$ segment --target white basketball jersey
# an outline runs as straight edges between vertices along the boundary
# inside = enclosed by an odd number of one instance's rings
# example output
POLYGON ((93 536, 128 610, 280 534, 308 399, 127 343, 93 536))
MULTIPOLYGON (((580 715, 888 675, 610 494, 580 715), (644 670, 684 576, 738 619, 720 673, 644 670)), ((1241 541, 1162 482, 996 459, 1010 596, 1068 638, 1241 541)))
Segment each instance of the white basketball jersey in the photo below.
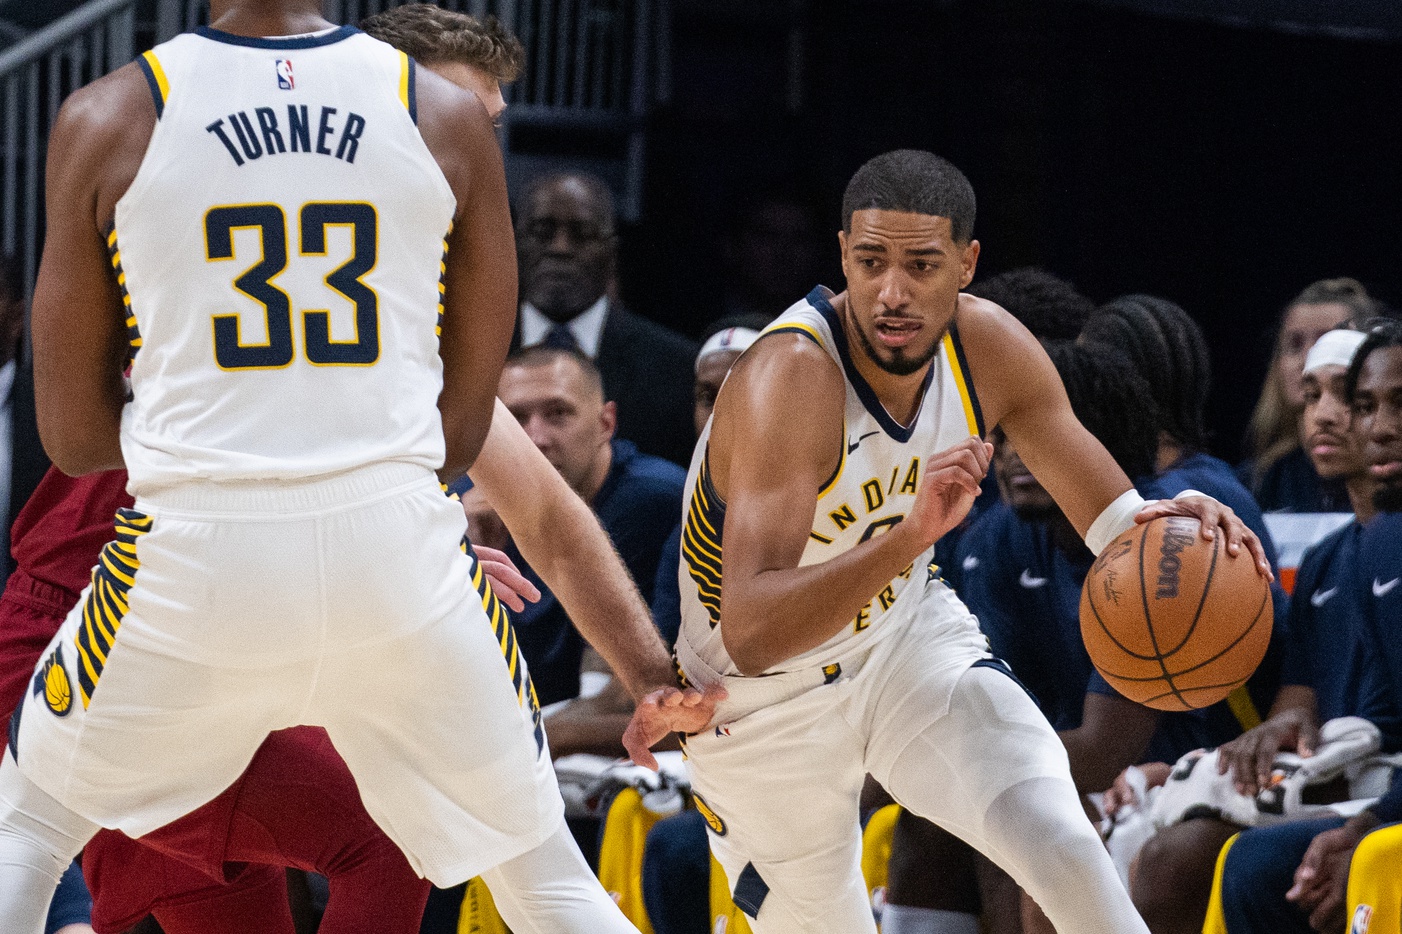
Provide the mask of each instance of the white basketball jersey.
MULTIPOLYGON (((943 338, 931 366, 915 418, 908 428, 893 420, 852 362, 844 330, 826 289, 819 287, 770 324, 762 334, 800 333, 820 345, 843 371, 846 391, 843 438, 836 472, 818 493, 810 535, 799 565, 824 562, 900 523, 911 506, 923 472, 925 459, 967 438, 983 435, 982 417, 954 325, 943 338)), ((697 445, 688 479, 680 570, 682 622, 679 638, 717 674, 739 674, 723 645, 719 603, 723 582, 723 521, 726 507, 712 486, 707 460, 709 423, 697 445)), ((886 634, 885 620, 923 592, 933 551, 932 547, 870 600, 846 628, 820 646, 775 666, 774 672, 828 664, 862 649, 886 634)))
POLYGON ((313 477, 381 461, 404 461, 435 469, 444 461, 444 440, 436 404, 442 383, 437 334, 445 241, 455 209, 455 196, 416 128, 415 65, 407 56, 349 26, 299 37, 247 38, 206 28, 174 39, 139 58, 156 104, 159 119, 132 186, 118 202, 108 244, 128 315, 133 399, 122 412, 122 444, 133 493, 189 479, 254 480, 313 477))

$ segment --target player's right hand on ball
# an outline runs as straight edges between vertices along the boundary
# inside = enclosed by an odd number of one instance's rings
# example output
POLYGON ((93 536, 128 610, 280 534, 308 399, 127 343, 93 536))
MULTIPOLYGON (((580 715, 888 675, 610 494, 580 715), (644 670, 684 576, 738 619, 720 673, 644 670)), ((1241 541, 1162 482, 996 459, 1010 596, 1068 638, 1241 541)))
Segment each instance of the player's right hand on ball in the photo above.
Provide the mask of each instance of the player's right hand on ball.
POLYGON ((915 523, 925 543, 933 543, 964 520, 981 490, 981 484, 990 467, 993 446, 979 438, 968 438, 928 459, 912 510, 905 521, 915 523))

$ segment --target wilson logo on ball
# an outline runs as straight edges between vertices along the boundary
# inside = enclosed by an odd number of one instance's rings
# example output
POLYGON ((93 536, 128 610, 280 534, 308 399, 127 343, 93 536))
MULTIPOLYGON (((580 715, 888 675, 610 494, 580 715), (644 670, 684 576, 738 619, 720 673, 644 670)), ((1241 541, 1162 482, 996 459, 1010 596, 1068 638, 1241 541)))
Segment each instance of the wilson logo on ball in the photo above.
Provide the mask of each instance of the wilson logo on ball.
POLYGON ((1179 592, 1179 574, 1182 564, 1180 553, 1192 544, 1195 538, 1197 523, 1192 524, 1173 522, 1165 532, 1161 541, 1157 585, 1155 599, 1176 598, 1179 592))

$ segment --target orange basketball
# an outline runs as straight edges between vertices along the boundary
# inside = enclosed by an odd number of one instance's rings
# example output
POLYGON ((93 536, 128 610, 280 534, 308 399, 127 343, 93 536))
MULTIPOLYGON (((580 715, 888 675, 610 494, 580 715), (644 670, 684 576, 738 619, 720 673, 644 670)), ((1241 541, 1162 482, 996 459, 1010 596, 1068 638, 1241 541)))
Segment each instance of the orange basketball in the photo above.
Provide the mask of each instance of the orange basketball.
POLYGON ((1272 627, 1272 602, 1269 587, 1246 548, 1230 556, 1220 534, 1209 540, 1202 538, 1200 523, 1194 518, 1166 517, 1135 526, 1106 547, 1094 563, 1086 579, 1080 605, 1081 630, 1091 661, 1110 684, 1127 699, 1167 712, 1204 708, 1222 699, 1247 680, 1264 657, 1272 627))

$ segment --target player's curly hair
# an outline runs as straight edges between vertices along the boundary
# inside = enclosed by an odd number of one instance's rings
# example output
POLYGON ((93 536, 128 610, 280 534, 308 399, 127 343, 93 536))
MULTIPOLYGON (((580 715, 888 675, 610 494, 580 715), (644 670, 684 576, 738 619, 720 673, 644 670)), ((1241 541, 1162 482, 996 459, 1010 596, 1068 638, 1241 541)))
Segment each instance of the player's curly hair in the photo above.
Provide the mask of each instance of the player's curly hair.
POLYGON ((1209 351, 1200 328, 1183 308, 1164 298, 1141 294, 1118 297, 1098 309, 1086 323, 1081 336, 1084 342, 1104 344, 1119 350, 1131 363, 1148 385, 1159 414, 1159 429, 1170 438, 1190 451, 1202 451, 1207 445, 1205 412, 1211 379, 1209 351))
POLYGON ((1377 349, 1388 347, 1402 347, 1402 321, 1390 316, 1379 316, 1364 322, 1360 329, 1366 336, 1355 352, 1345 376, 1345 397, 1351 403, 1353 402, 1362 368, 1368 356, 1377 349))
POLYGON ((967 291, 971 294, 998 304, 1013 315, 1037 337, 1044 340, 1074 340, 1096 308, 1094 303, 1076 290, 1071 283, 1039 267, 1019 267, 975 283, 967 291))
POLYGON ((1158 415, 1150 388, 1131 363, 1118 351, 1103 344, 1077 344, 1068 340, 1044 341, 1044 345, 1064 384, 1074 413, 1087 430, 1101 443, 1132 480, 1150 476, 1154 470, 1158 444, 1158 415))
POLYGON ((458 62, 481 69, 502 83, 514 82, 523 71, 525 54, 522 44, 492 15, 481 20, 427 3, 412 3, 390 8, 365 18, 360 24, 362 31, 393 46, 426 66, 447 62, 458 62))
POLYGON ((905 149, 893 151, 874 157, 859 168, 846 186, 842 204, 842 229, 850 234, 852 216, 855 211, 873 209, 911 213, 951 219, 953 240, 966 244, 972 236, 976 210, 976 203, 972 186, 962 172, 946 159, 926 151, 905 149))

